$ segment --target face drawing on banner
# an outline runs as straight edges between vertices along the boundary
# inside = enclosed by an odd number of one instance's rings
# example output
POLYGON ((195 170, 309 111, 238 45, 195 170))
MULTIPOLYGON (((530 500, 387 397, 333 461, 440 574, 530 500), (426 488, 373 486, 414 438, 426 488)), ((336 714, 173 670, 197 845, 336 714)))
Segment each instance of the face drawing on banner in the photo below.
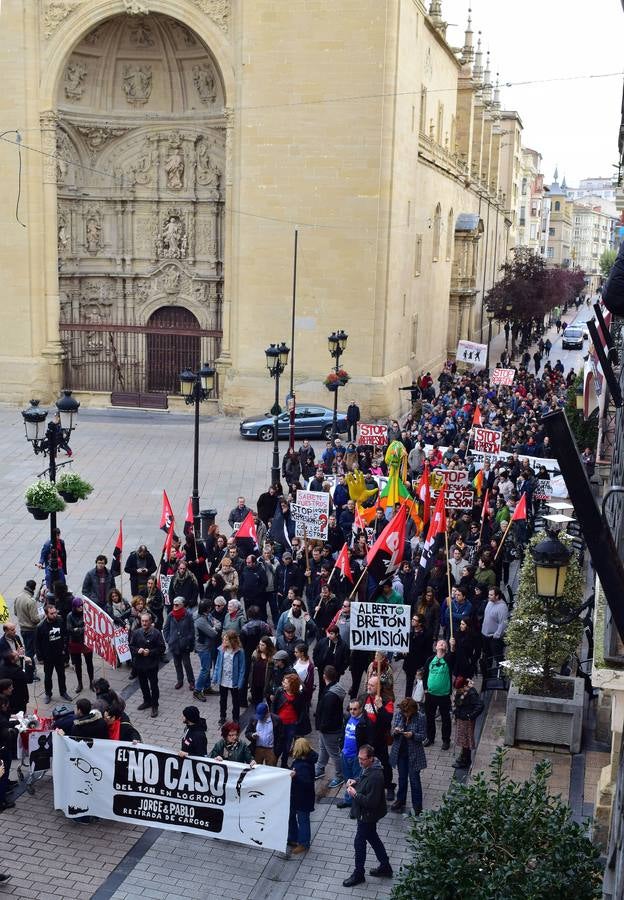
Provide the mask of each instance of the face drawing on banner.
POLYGON ((264 832, 267 826, 267 814, 265 806, 265 792, 254 784, 259 773, 256 769, 249 769, 240 775, 235 789, 239 799, 239 829, 241 833, 257 846, 263 846, 264 838, 264 832))
POLYGON ((83 774, 83 779, 73 787, 73 802, 68 803, 68 815, 86 814, 89 810, 89 797, 93 793, 95 786, 95 782, 101 781, 102 777, 102 770, 97 767, 92 766, 88 761, 80 757, 70 757, 69 762, 75 766, 77 770, 83 774))

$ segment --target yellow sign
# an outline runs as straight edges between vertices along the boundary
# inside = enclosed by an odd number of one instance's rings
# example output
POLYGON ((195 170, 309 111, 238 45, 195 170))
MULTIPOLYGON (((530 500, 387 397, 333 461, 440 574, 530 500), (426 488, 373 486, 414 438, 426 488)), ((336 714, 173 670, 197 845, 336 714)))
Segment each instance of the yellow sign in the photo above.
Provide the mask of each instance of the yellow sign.
POLYGON ((9 621, 10 616, 8 608, 4 598, 0 593, 0 624, 3 624, 9 621))

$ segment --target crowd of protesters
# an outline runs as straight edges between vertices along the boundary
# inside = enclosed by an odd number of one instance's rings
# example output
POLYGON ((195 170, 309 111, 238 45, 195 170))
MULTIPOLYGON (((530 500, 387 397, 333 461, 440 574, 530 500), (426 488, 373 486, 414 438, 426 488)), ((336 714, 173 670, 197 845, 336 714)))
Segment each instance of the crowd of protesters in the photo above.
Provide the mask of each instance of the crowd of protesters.
MULTIPOLYGON (((392 812, 404 812, 409 788, 413 816, 422 812, 423 796, 420 773, 427 765, 426 748, 436 743, 439 727, 442 752, 450 749, 455 719, 456 768, 468 768, 475 743, 475 723, 484 707, 473 679, 493 673, 504 656, 504 639, 509 613, 512 563, 522 557, 540 499, 534 497, 537 483, 550 475, 534 458, 552 456, 539 416, 563 404, 575 374, 550 361, 548 347, 544 367, 523 358, 512 387, 493 386, 482 373, 461 374, 449 363, 434 382, 426 372, 412 385, 412 411, 404 422, 390 421, 387 440, 404 444, 411 481, 442 468, 466 469, 472 480, 478 471, 469 447, 476 409, 483 424, 500 431, 506 458, 484 463, 472 510, 448 511, 448 560, 442 547, 423 581, 416 577, 425 537, 410 517, 400 568, 371 594, 370 582, 360 578, 370 546, 397 510, 378 507, 367 528, 358 527, 345 475, 359 468, 370 491, 387 471, 383 449, 327 441, 319 456, 307 440, 283 456, 283 483, 270 485, 251 507, 241 495, 229 516, 227 534, 215 522, 201 541, 190 525, 162 559, 142 544, 125 560, 131 598, 122 597, 113 567, 101 553, 82 580, 81 591, 128 631, 131 656, 129 679, 138 679, 142 701, 135 709, 159 716, 160 668, 167 657, 174 663, 176 691, 190 691, 191 703, 183 702, 180 753, 291 769, 292 787, 288 842, 295 856, 311 847, 310 816, 315 804, 315 781, 327 778, 327 789, 340 789, 336 804, 357 820, 354 873, 343 883, 348 886, 363 882, 367 842, 380 862, 371 875, 392 876, 392 867, 375 827, 390 801, 392 812), (350 602, 378 596, 411 607, 409 651, 396 656, 350 649, 350 602), (327 540, 306 542, 296 536, 291 504, 301 488, 331 493, 327 540), (210 739, 201 704, 218 701, 220 733, 210 739), (333 566, 342 545, 347 544, 353 583, 333 566), (236 534, 252 511, 257 540, 236 534), (511 523, 516 504, 526 495, 527 519, 511 523)), ((85 693, 84 670, 90 694, 58 713, 63 730, 72 736, 140 740, 122 699, 104 679, 94 679, 93 654, 85 642, 83 602, 67 585, 67 555, 58 529, 55 549, 47 541, 38 563, 47 573, 39 597, 36 581, 28 581, 15 602, 16 624, 6 622, 0 646, 0 742, 4 773, 0 778, 0 811, 13 807, 9 774, 14 751, 11 715, 28 706, 28 683, 38 678, 36 662, 42 667, 46 703, 53 700, 55 678, 62 701, 85 693), (64 577, 50 584, 50 550, 56 551, 64 577), (68 688, 66 675, 71 666, 77 682, 68 688)))

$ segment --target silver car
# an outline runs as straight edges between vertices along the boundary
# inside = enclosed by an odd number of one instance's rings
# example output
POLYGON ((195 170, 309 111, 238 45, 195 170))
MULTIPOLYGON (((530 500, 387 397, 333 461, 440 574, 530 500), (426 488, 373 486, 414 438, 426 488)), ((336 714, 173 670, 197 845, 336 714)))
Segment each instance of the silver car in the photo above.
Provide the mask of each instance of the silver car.
MULTIPOLYGON (((295 437, 300 438, 306 437, 310 438, 319 437, 330 441, 332 434, 333 410, 312 404, 303 404, 296 407, 295 416, 295 437)), ((269 413, 245 419, 240 424, 240 435, 245 438, 254 438, 264 441, 272 441, 274 436, 274 417, 269 413)), ((290 413, 286 411, 278 415, 278 438, 289 438, 290 413)), ((337 434, 347 433, 347 425, 346 414, 338 412, 337 421, 337 434)))

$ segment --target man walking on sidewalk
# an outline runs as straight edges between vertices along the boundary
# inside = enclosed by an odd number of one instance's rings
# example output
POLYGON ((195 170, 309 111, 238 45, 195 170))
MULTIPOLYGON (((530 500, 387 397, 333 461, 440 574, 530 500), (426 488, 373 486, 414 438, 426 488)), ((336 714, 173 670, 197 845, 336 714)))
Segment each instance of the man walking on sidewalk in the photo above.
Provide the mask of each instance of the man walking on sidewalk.
POLYGON ((352 802, 350 816, 358 821, 354 842, 355 864, 353 874, 342 882, 344 887, 352 887, 365 882, 366 843, 370 844, 379 862, 378 866, 369 870, 369 874, 378 877, 392 877, 393 871, 385 848, 377 832, 377 822, 386 815, 387 811, 383 770, 380 762, 375 757, 373 747, 368 744, 363 744, 358 753, 358 762, 363 772, 358 779, 348 781, 347 790, 352 802))

